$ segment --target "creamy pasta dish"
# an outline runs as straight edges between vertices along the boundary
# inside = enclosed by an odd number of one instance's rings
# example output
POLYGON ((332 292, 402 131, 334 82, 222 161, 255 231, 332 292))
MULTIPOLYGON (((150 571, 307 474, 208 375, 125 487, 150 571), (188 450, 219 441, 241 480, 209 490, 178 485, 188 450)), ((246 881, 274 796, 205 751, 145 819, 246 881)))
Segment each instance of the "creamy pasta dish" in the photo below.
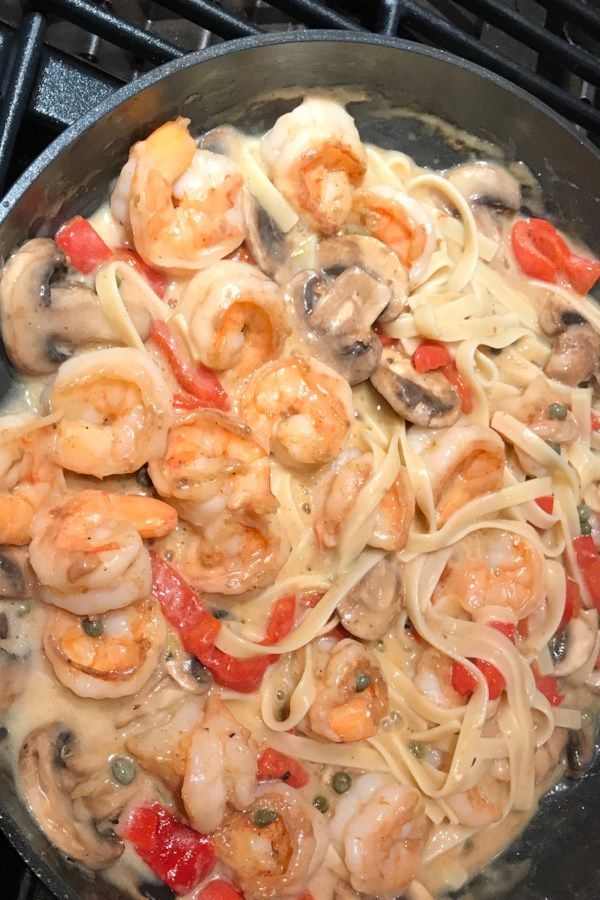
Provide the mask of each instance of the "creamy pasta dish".
POLYGON ((533 815, 539 796, 562 776, 584 770, 593 746, 595 691, 600 690, 600 500, 599 311, 589 294, 600 274, 592 254, 543 218, 518 172, 481 158, 438 173, 422 167, 401 148, 386 150, 364 143, 347 109, 331 97, 314 95, 280 117, 263 137, 250 137, 225 124, 195 140, 187 119, 168 121, 134 145, 104 207, 16 248, 1 273, 1 336, 16 379, 0 422, 0 690, 2 754, 37 825, 72 865, 97 871, 133 897, 160 883, 195 900, 433 897, 460 887, 508 844, 533 815))

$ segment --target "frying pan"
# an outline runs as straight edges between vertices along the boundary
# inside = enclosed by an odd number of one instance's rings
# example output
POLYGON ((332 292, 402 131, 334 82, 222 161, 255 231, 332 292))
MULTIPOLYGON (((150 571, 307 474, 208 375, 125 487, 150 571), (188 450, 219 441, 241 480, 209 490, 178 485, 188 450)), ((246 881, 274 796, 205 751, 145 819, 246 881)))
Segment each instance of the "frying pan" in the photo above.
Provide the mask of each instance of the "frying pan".
MULTIPOLYGON (((167 64, 118 91, 63 134, 33 163, 0 204, 0 253, 6 258, 12 249, 30 237, 52 235, 59 224, 76 213, 89 214, 106 198, 109 183, 125 161, 130 145, 164 121, 179 115, 188 116, 199 132, 227 121, 257 132, 270 126, 276 117, 296 104, 300 95, 289 88, 337 87, 360 88, 365 99, 349 104, 364 139, 409 151, 419 163, 442 168, 469 156, 469 142, 455 135, 450 140, 426 118, 393 114, 398 108, 433 115, 499 147, 507 160, 522 160, 540 180, 548 215, 600 251, 600 155, 597 149, 549 108, 501 78, 446 53, 406 42, 370 35, 312 31, 234 40, 167 64)), ((467 889, 476 900, 596 899, 600 893, 600 763, 596 761, 585 776, 574 782, 563 782, 543 799, 539 813, 522 836, 467 889)), ((69 864, 45 839, 17 798, 10 774, 0 771, 0 826, 27 863, 57 896, 71 900, 124 900, 124 895, 101 878, 69 864)), ((141 887, 148 896, 158 898, 173 896, 166 887, 149 882, 141 887)), ((5 359, 0 359, 0 397, 10 388, 10 373, 5 359)))

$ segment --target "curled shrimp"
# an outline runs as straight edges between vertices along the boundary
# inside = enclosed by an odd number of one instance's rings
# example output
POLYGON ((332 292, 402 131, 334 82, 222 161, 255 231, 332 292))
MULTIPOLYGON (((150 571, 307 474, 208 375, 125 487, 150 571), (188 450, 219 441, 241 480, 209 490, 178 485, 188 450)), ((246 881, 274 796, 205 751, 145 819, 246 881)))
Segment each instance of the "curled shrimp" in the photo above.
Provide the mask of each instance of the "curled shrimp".
POLYGON ((52 418, 42 419, 30 414, 7 415, 0 418, 0 544, 23 545, 29 543, 31 520, 36 511, 53 496, 59 496, 65 489, 64 477, 60 468, 53 462, 52 451, 55 432, 52 418))
POLYGON ((247 379, 239 388, 235 402, 235 410, 280 461, 288 465, 321 465, 334 459, 340 452, 347 438, 353 413, 351 386, 337 373, 324 364, 310 357, 294 356, 264 365, 247 379))
POLYGON ((130 348, 113 348, 83 353, 63 363, 59 369, 49 397, 50 409, 63 415, 56 427, 55 461, 67 470, 100 478, 111 475, 135 472, 151 458, 162 455, 168 429, 172 420, 172 395, 157 367, 145 352, 130 348))
POLYGON ((373 656, 361 644, 351 639, 344 639, 336 645, 325 664, 316 670, 317 695, 308 712, 308 721, 311 731, 333 742, 347 742, 364 740, 376 734, 381 719, 387 714, 389 707, 387 685, 380 668, 373 656))
POLYGON ((306 215, 312 225, 323 234, 334 234, 342 227, 351 209, 353 189, 362 182, 367 166, 366 153, 353 120, 343 107, 334 101, 315 97, 309 97, 292 111, 280 117, 262 140, 262 155, 274 184, 299 213, 306 215))
POLYGON ((213 369, 226 372, 231 379, 241 378, 278 355, 289 331, 285 308, 279 294, 279 287, 254 266, 234 260, 224 260, 195 276, 186 289, 181 302, 181 311, 188 323, 190 339, 202 363, 213 369))
POLYGON ((193 827, 202 832, 212 832, 223 822, 228 803, 239 811, 251 805, 255 799, 257 771, 257 750, 247 729, 241 725, 218 697, 209 697, 202 719, 192 733, 182 790, 182 799, 189 819, 193 827))
POLYGON ((202 269, 221 259, 240 245, 244 237, 242 194, 243 178, 235 164, 225 157, 209 151, 198 149, 188 130, 189 119, 179 118, 164 124, 131 148, 128 162, 121 172, 111 199, 111 208, 118 221, 131 228, 135 249, 147 264, 176 273, 202 269))
POLYGON ((219 859, 231 869, 236 883, 247 900, 266 900, 270 898, 297 897, 324 860, 329 842, 326 821, 321 813, 303 799, 299 791, 282 784, 269 783, 258 786, 254 803, 243 812, 230 813, 222 825, 212 836, 219 859), (268 810, 277 815, 269 825, 259 828, 253 819, 260 810, 268 810))
MULTIPOLYGON (((373 470, 373 454, 350 451, 334 467, 326 487, 323 505, 315 527, 319 545, 330 548, 337 545, 340 531, 344 523, 352 514, 352 509, 361 490, 371 478, 373 470)), ((372 534, 368 544, 391 552, 403 549, 407 542, 410 526, 414 516, 415 501, 406 470, 402 465, 393 485, 380 502, 374 520, 372 534)))
POLYGON ((519 620, 525 618, 543 605, 545 600, 543 558, 535 548, 519 535, 498 529, 481 529, 470 534, 455 544, 444 574, 433 595, 433 602, 441 607, 458 603, 465 611, 473 615, 481 608, 491 605, 510 609, 519 620))
POLYGON ((466 791, 457 793, 446 797, 445 801, 457 818, 459 824, 471 828, 482 828, 500 820, 502 816, 502 808, 498 801, 498 786, 489 784, 485 786, 477 785, 466 791))
POLYGON ((77 616, 59 609, 50 611, 45 627, 43 640, 45 653, 59 681, 80 697, 90 697, 95 699, 116 698, 132 695, 141 689, 156 668, 166 636, 166 627, 157 604, 151 600, 142 600, 123 609, 113 610, 91 619, 77 616))
POLYGON ((288 540, 276 516, 225 515, 217 517, 206 526, 187 531, 183 546, 177 549, 177 564, 185 578, 191 582, 198 590, 210 593, 239 594, 272 584, 288 558, 290 547, 288 540))
POLYGON ((215 516, 227 511, 243 511, 261 516, 276 509, 277 503, 270 489, 269 455, 243 422, 217 410, 207 409, 188 414, 178 419, 169 431, 164 456, 148 463, 148 472, 159 494, 172 500, 173 504, 187 521, 199 526, 207 525, 215 516))
POLYGON ((471 500, 488 493, 497 491, 502 487, 505 453, 504 443, 496 432, 485 426, 472 424, 464 426, 460 425, 434 431, 416 426, 409 431, 408 440, 419 455, 429 475, 437 516, 437 524, 440 528, 453 514, 471 500))
POLYGON ((362 775, 354 782, 352 789, 339 800, 329 827, 333 840, 340 850, 350 874, 351 885, 358 893, 370 896, 393 895, 403 891, 416 876, 420 868, 429 829, 421 796, 415 788, 398 783, 389 775, 374 772, 362 775))
POLYGON ((118 609, 148 597, 151 589, 151 572, 150 557, 141 539, 165 535, 175 527, 177 520, 176 512, 163 501, 139 495, 113 494, 104 491, 86 490, 69 496, 53 507, 41 510, 31 521, 32 540, 29 552, 30 562, 40 582, 42 600, 79 616, 88 616, 118 609))
POLYGON ((434 648, 428 647, 422 654, 417 663, 414 683, 419 692, 431 702, 441 708, 452 708, 464 706, 465 700, 454 688, 452 684, 452 659, 434 648))
POLYGON ((354 213, 359 223, 375 237, 395 251, 400 260, 408 271, 410 287, 416 287, 426 275, 435 247, 436 240, 434 224, 430 216, 419 203, 407 194, 392 187, 384 185, 378 185, 365 189, 357 190, 354 195, 354 213))

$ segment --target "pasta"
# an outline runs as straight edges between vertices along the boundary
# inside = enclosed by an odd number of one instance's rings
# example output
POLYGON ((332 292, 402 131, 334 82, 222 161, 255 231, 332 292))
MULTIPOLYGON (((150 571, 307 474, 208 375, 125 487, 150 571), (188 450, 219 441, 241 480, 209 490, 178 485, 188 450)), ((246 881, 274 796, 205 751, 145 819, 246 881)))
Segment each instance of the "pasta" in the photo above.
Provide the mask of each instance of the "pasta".
POLYGON ((199 890, 218 875, 249 898, 301 897, 335 900, 338 888, 366 897, 425 896, 456 889, 475 873, 467 848, 478 844, 478 860, 491 858, 532 815, 539 795, 561 775, 565 738, 590 726, 582 712, 598 683, 600 584, 600 409, 597 405, 600 315, 585 297, 600 274, 600 266, 544 220, 521 216, 521 185, 495 163, 474 162, 440 173, 424 169, 404 151, 365 145, 345 108, 329 97, 308 97, 259 140, 224 126, 194 142, 185 119, 167 123, 133 147, 106 208, 87 221, 16 249, 0 281, 4 343, 16 366, 22 358, 10 326, 22 268, 46 260, 50 317, 78 282, 80 311, 93 309, 103 327, 66 331, 70 360, 46 352, 59 333, 51 321, 30 357, 45 380, 36 412, 3 417, 0 497, 1 570, 21 573, 5 591, 13 605, 34 597, 34 613, 13 623, 37 685, 22 684, 6 704, 12 761, 19 760, 23 797, 49 838, 70 858, 106 874, 134 894, 140 858, 177 893, 199 890), (42 787, 78 825, 57 830, 40 800, 39 762, 66 726, 74 736, 63 771, 42 787), (189 846, 195 873, 164 867, 164 847, 146 831, 189 846), (80 270, 77 228, 102 251, 80 270))

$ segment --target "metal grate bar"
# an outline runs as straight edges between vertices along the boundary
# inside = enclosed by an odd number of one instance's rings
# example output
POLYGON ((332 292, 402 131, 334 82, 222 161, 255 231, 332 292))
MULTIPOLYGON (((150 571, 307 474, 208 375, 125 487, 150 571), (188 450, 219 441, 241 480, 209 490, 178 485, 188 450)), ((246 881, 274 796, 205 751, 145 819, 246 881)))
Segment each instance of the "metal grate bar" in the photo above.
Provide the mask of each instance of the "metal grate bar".
POLYGON ((401 12, 401 0, 380 0, 380 5, 377 26, 378 31, 384 34, 392 36, 397 35, 401 12))
POLYGON ((455 0, 458 5, 484 18, 490 23, 542 54, 546 54, 554 60, 558 59, 562 65, 568 66, 573 73, 595 85, 600 87, 600 60, 585 50, 575 47, 551 32, 535 24, 516 11, 493 0, 455 0))
POLYGON ((139 58, 157 64, 163 63, 184 55, 184 50, 169 42, 122 19, 106 9, 101 7, 91 0, 34 0, 34 7, 45 13, 52 11, 71 22, 132 53, 139 58))
POLYGON ((302 22, 310 27, 339 29, 356 31, 357 30, 365 30, 355 22, 314 0, 269 0, 270 5, 275 7, 289 16, 302 22))
POLYGON ((567 20, 586 29, 589 36, 596 39, 600 39, 600 11, 582 2, 582 0, 536 0, 536 2, 550 12, 557 13, 562 13, 567 20))
POLYGON ((186 18, 190 21, 207 29, 225 39, 243 37, 263 33, 262 29, 240 19, 209 0, 160 0, 160 6, 186 18))
POLYGON ((46 25, 44 17, 38 13, 34 12, 25 17, 16 34, 16 43, 13 49, 13 55, 0 111, 0 191, 4 185, 20 125, 30 101, 40 64, 46 25))

